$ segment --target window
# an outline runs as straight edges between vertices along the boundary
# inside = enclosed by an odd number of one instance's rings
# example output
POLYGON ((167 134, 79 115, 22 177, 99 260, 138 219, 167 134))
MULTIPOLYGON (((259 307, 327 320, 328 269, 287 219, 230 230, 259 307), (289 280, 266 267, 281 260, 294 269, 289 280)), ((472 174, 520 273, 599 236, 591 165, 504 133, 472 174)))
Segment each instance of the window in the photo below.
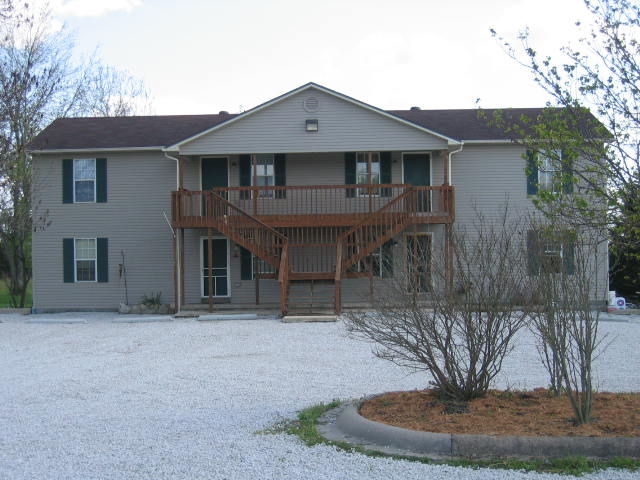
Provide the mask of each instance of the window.
MULTIPOLYGON (((391 184, 391 152, 346 152, 344 157, 345 159, 345 185, 391 184)), ((346 196, 350 197, 376 195, 387 197, 392 193, 390 188, 378 188, 372 189, 361 187, 359 188, 350 188, 346 189, 346 196)))
POLYGON ((276 268, 259 257, 255 257, 251 252, 243 247, 239 246, 241 267, 241 280, 254 280, 257 274, 266 275, 276 275, 276 268))
POLYGON ((86 282, 108 282, 108 238, 65 238, 63 241, 63 274, 65 283, 86 282))
MULTIPOLYGON (((285 154, 261 154, 251 155, 247 154, 239 155, 238 159, 239 167, 239 184, 241 187, 258 186, 286 186, 286 165, 285 154)), ((286 189, 269 189, 260 191, 260 197, 282 199, 286 198, 286 189)), ((250 190, 244 190, 240 192, 240 199, 245 200, 251 198, 250 190)))
POLYGON ((527 195, 538 195, 540 192, 561 193, 569 194, 573 192, 572 169, 571 161, 564 151, 558 150, 539 150, 541 151, 527 150, 527 195))
MULTIPOLYGON (((255 156, 255 162, 253 166, 253 170, 252 181, 255 186, 264 186, 271 187, 275 185, 275 179, 274 154, 259 154, 255 156)), ((274 198, 274 189, 259 190, 259 197, 264 198, 274 198)))
POLYGON ((569 231, 556 232, 550 231, 540 231, 530 230, 527 235, 528 269, 530 275, 549 274, 556 274, 565 273, 569 275, 573 274, 575 269, 574 260, 574 254, 575 244, 573 232, 569 231))
POLYGON ((382 278, 389 278, 393 277, 393 246, 398 243, 392 240, 387 242, 380 247, 376 249, 370 254, 363 258, 349 269, 349 272, 353 273, 357 272, 362 273, 370 273, 373 277, 382 278))
POLYGON ((107 201, 107 174, 106 159, 102 158, 94 159, 65 159, 62 161, 63 185, 63 191, 62 193, 63 203, 103 203, 107 201))
POLYGON ((538 155, 538 189, 555 193, 560 193, 562 190, 562 170, 561 166, 562 158, 561 152, 557 151, 552 152, 540 151, 538 155))
POLYGON ((74 159, 73 165, 74 187, 74 203, 91 202, 95 202, 95 188, 96 170, 95 159, 74 159))
POLYGON ((97 256, 96 239, 75 239, 75 252, 74 256, 75 260, 75 277, 77 282, 88 281, 96 281, 96 270, 97 256))
MULTIPOLYGON (((380 184, 380 156, 378 152, 373 152, 369 153, 363 152, 357 152, 356 157, 356 184, 360 185, 375 184, 380 184)), ((357 188, 358 196, 377 195, 378 193, 378 189, 374 190, 366 188, 357 188)))

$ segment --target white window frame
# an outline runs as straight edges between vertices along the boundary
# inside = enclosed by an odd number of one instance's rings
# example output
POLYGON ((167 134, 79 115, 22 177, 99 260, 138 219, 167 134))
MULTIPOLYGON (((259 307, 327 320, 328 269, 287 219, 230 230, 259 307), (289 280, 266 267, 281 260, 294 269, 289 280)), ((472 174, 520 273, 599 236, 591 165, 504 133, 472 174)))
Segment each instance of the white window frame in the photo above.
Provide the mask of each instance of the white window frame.
MULTIPOLYGON (((267 187, 271 187, 275 186, 275 154, 271 153, 266 154, 255 154, 252 166, 252 173, 251 180, 252 186, 261 187, 265 186, 267 187), (255 182, 259 178, 271 179, 271 183, 269 183, 262 185, 255 182), (268 172, 268 168, 269 166, 272 174, 259 174, 268 172), (263 172, 259 171, 260 167, 267 170, 263 172)), ((264 190, 259 192, 259 198, 274 198, 275 194, 274 188, 269 190, 264 190)))
POLYGON ((98 273, 97 270, 97 258, 98 254, 97 249, 97 238, 74 238, 74 278, 75 282, 80 283, 93 283, 97 282, 98 273), (85 279, 78 279, 78 262, 88 262, 93 261, 93 274, 94 278, 89 280, 85 279), (92 241, 94 246, 93 248, 94 254, 93 258, 88 257, 86 258, 81 258, 78 254, 78 241, 92 241))
MULTIPOLYGON (((356 163, 355 167, 356 185, 365 185, 373 184, 381 185, 381 163, 380 152, 356 152, 356 163), (366 172, 360 172, 359 170, 359 165, 366 165, 366 172), (369 164, 368 157, 370 153, 372 156, 371 164, 369 164), (373 166, 377 164, 377 172, 373 172, 373 166), (361 181, 361 177, 362 175, 366 176, 366 181, 361 181), (377 175, 377 181, 374 181, 374 175, 377 175)), ((370 193, 369 188, 357 188, 357 197, 379 196, 379 189, 375 189, 377 193, 370 193)))
POLYGON ((79 158, 77 159, 73 159, 73 197, 74 203, 96 203, 96 199, 97 191, 96 193, 97 175, 97 163, 95 158, 79 158), (93 184, 93 198, 90 200, 81 200, 77 199, 76 188, 77 182, 87 182, 92 180, 93 184), (93 162, 93 178, 77 178, 76 173, 76 165, 79 165, 79 162, 93 162))
POLYGON ((562 193, 562 152, 559 150, 547 151, 549 150, 540 150, 538 153, 537 166, 538 164, 538 189, 541 191, 545 191, 553 193, 562 193), (550 155, 546 152, 551 152, 551 155, 550 155))

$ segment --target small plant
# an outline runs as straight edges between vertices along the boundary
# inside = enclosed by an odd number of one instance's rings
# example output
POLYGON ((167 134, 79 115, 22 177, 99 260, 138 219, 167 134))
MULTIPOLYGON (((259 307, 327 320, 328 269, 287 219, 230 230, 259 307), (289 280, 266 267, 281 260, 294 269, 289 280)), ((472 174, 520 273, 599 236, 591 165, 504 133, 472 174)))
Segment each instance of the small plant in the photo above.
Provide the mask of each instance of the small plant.
POLYGON ((148 296, 144 294, 141 303, 146 307, 152 310, 157 313, 162 305, 161 300, 161 292, 156 292, 158 293, 150 292, 152 293, 148 296))

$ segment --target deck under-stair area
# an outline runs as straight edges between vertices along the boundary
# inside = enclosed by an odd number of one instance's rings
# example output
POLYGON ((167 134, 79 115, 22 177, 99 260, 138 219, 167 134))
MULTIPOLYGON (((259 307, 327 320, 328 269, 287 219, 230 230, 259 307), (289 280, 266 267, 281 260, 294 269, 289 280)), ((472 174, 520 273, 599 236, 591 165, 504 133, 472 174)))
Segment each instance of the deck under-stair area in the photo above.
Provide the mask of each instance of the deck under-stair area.
MULTIPOLYGON (((424 224, 452 224, 454 220, 454 187, 449 185, 420 187, 401 184, 355 185, 252 187, 228 187, 202 191, 180 190, 172 192, 172 225, 179 233, 185 229, 205 229, 210 238, 215 234, 221 234, 262 260, 269 270, 262 278, 276 278, 280 287, 280 310, 285 314, 340 313, 342 308, 342 279, 368 275, 357 268, 359 263, 409 227, 424 224)), ((184 288, 181 272, 185 269, 176 261, 176 288, 184 288)), ((213 291, 208 292, 210 311, 213 304, 213 291)), ((175 242, 180 242, 181 235, 177 234, 175 242)), ((185 251, 179 244, 177 251, 185 251)), ((208 271, 212 272, 212 265, 208 265, 208 271)))

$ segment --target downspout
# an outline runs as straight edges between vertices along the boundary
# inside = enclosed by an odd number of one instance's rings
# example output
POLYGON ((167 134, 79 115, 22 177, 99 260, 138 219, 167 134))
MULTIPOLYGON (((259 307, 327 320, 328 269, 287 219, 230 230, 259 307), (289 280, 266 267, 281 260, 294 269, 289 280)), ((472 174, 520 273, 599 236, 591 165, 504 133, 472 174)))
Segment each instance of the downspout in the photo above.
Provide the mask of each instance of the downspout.
POLYGON ((462 140, 460 143, 460 147, 456 150, 449 152, 448 159, 449 182, 449 186, 453 184, 452 179, 452 175, 451 160, 453 155, 459 153, 463 150, 464 146, 464 142, 462 140))
MULTIPOLYGON (((180 309, 182 305, 181 290, 181 282, 182 272, 180 268, 181 262, 180 240, 177 235, 176 231, 173 231, 175 247, 175 256, 177 275, 175 289, 175 300, 176 312, 174 313, 179 313, 180 309)), ((167 158, 176 162, 176 190, 179 190, 179 159, 175 157, 169 156, 165 150, 163 155, 167 158)))

